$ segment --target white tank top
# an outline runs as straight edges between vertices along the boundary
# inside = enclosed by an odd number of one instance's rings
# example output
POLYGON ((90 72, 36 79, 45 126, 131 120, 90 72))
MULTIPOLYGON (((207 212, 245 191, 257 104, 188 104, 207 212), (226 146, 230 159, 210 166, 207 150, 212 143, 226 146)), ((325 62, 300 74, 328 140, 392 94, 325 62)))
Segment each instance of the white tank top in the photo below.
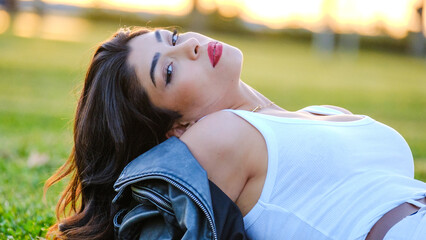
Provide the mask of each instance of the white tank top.
MULTIPOLYGON (((258 129, 265 139, 268 153, 268 168, 265 183, 259 200, 249 213, 244 218, 245 227, 249 237, 254 240, 285 239, 300 240, 307 239, 312 240, 333 239, 337 240, 354 239, 364 239, 375 222, 388 211, 404 202, 409 202, 424 197, 426 192, 426 183, 413 179, 414 171, 412 154, 408 145, 401 135, 391 128, 366 116, 359 120, 347 122, 338 122, 285 118, 239 110, 227 110, 236 114, 258 129)), ((311 106, 303 110, 327 115, 343 114, 336 110, 319 106, 311 106)))

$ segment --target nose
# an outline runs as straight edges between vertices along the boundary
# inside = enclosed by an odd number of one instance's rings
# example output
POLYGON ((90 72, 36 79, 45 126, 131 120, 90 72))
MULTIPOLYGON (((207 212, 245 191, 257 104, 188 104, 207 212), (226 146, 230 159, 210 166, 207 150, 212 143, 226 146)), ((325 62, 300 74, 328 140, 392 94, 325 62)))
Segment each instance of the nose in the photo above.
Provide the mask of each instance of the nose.
POLYGON ((174 45, 175 50, 182 54, 184 54, 187 58, 188 56, 191 60, 195 60, 198 58, 199 54, 199 48, 200 44, 198 40, 195 38, 191 38, 187 39, 183 42, 179 44, 179 42, 175 47, 174 45))

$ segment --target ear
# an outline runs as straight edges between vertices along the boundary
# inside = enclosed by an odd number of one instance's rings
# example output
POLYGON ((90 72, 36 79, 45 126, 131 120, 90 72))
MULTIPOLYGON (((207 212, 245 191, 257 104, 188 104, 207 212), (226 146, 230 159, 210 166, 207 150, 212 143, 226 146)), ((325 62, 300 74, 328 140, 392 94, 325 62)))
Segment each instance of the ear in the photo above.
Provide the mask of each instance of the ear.
POLYGON ((188 123, 185 123, 175 122, 170 130, 166 133, 166 137, 169 138, 173 136, 180 138, 184 133, 192 124, 188 123))

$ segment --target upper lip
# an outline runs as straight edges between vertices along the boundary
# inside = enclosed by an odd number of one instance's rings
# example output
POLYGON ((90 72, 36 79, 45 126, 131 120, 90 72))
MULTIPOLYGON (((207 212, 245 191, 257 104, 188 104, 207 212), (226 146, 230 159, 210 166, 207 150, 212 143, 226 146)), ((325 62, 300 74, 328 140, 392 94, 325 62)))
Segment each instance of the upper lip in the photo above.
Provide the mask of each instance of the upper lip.
POLYGON ((222 44, 216 41, 213 41, 208 43, 208 55, 211 63, 213 67, 215 67, 219 60, 221 56, 222 52, 222 44))

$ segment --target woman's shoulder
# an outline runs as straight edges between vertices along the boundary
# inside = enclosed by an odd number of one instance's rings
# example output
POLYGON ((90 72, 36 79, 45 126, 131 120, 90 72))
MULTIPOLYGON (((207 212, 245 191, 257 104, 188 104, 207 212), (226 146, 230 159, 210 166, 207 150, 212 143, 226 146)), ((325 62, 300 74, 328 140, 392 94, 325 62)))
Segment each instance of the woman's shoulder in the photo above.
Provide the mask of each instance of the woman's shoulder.
POLYGON ((263 146, 256 143, 259 141, 263 141, 261 136, 256 129, 243 119, 231 112, 227 111, 220 111, 208 115, 189 128, 180 138, 188 147, 194 156, 200 163, 207 172, 209 178, 225 192, 232 200, 236 200, 245 183, 252 172, 251 157, 250 153, 256 150, 255 146, 263 146))
MULTIPOLYGON (((231 112, 227 111, 217 111, 206 116, 190 127, 186 131, 181 137, 180 139, 187 144, 191 151, 196 152, 201 151, 212 154, 224 154, 230 151, 234 152, 244 148, 250 142, 242 140, 246 139, 254 129, 243 119, 231 112)), ((198 159, 201 161, 204 159, 198 159)))
POLYGON ((229 111, 217 111, 206 116, 191 126, 181 137, 183 140, 197 138, 197 140, 206 141, 233 141, 230 139, 238 137, 243 133, 239 134, 235 134, 247 127, 245 120, 244 120, 235 114, 229 111))

